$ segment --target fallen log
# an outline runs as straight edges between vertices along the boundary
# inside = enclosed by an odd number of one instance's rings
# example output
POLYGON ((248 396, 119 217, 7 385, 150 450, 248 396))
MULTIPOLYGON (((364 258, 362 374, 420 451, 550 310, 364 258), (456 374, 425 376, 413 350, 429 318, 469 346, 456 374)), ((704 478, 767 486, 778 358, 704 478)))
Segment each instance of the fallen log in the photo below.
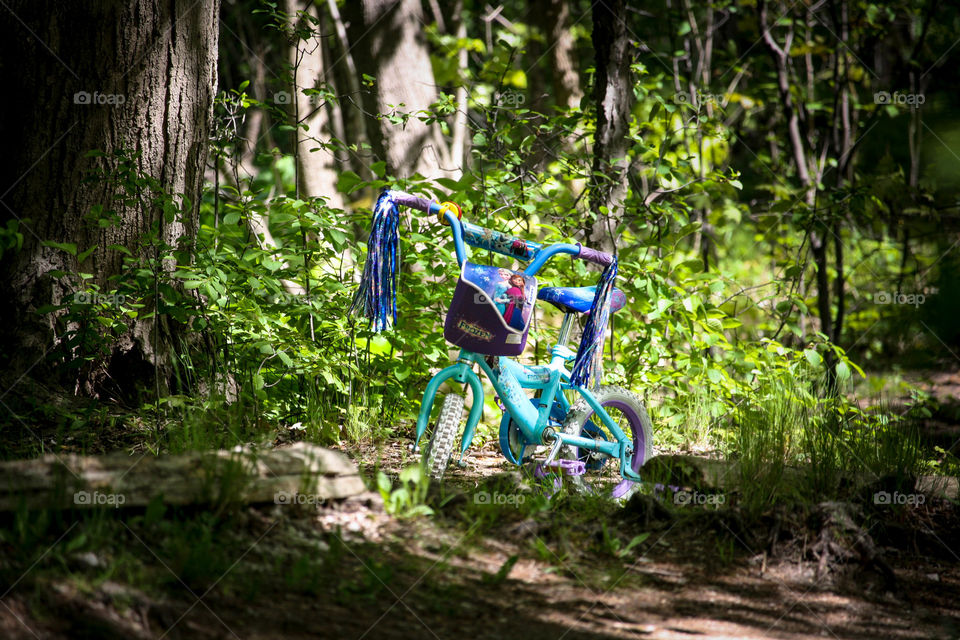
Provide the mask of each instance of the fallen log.
POLYGON ((233 502, 258 503, 262 502, 291 503, 317 503, 359 495, 367 491, 358 469, 344 454, 308 443, 300 442, 287 447, 266 450, 238 447, 231 450, 155 456, 146 454, 138 458, 123 454, 112 454, 103 456, 49 455, 34 459, 0 463, 0 511, 22 508, 125 507, 145 506, 158 497, 165 503, 176 505, 233 502))

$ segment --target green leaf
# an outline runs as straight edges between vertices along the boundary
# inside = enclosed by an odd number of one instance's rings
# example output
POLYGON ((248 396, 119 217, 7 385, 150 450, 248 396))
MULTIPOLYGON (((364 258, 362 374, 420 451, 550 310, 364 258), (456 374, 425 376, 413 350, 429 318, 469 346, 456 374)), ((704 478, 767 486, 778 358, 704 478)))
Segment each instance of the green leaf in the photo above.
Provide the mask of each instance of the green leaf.
POLYGON ((804 356, 811 366, 818 367, 822 364, 822 357, 816 350, 812 349, 805 349, 803 352, 804 356))
POLYGON ((350 194, 362 181, 359 175, 352 171, 344 171, 340 176, 337 182, 337 190, 343 193, 350 194))
POLYGON ((513 567, 519 559, 518 555, 514 554, 509 557, 495 574, 490 576, 484 575, 483 578, 484 582, 491 584, 499 584, 506 580, 513 567))
POLYGON ((51 241, 44 241, 42 244, 45 246, 54 248, 59 249, 73 256, 77 256, 77 246, 72 243, 62 243, 51 241))
POLYGON ((377 476, 377 487, 382 496, 385 500, 389 497, 392 486, 390 479, 382 470, 377 476))
POLYGON ((78 264, 82 264, 96 249, 98 245, 94 245, 94 246, 79 254, 77 257, 78 264))
POLYGON ((837 364, 836 369, 836 374, 838 381, 843 382, 851 378, 851 372, 849 366, 844 362, 842 361, 837 364))

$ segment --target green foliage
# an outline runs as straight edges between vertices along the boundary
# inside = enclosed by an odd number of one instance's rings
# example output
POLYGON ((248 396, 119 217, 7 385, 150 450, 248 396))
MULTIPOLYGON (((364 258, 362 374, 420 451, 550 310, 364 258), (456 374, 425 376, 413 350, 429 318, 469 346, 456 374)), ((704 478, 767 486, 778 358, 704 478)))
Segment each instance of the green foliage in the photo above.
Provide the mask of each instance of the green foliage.
POLYGON ((389 478, 384 472, 377 472, 377 487, 383 499, 387 512, 394 516, 403 517, 430 516, 434 512, 426 503, 430 480, 428 473, 422 464, 414 464, 403 469, 399 474, 397 486, 393 487, 389 478))
MULTIPOLYGON (((442 322, 457 276, 450 235, 431 218, 406 212, 401 222, 398 321, 392 330, 376 335, 346 316, 364 254, 371 206, 384 186, 458 202, 471 222, 543 242, 582 241, 599 220, 588 206, 590 191, 609 177, 594 173, 590 144, 598 113, 589 98, 573 109, 538 94, 544 63, 520 64, 546 41, 539 25, 517 22, 514 30, 493 24, 486 40, 468 14, 467 38, 427 25, 439 97, 431 109, 409 112, 399 105, 379 116, 398 127, 418 118, 451 133, 458 110, 457 88, 467 86, 467 168, 460 179, 398 178, 382 159, 367 165, 368 142, 323 135, 317 144, 337 155, 337 189, 349 203, 342 209, 330 206, 330 194, 301 194, 294 134, 307 126, 280 101, 256 98, 248 69, 216 99, 208 183, 200 203, 199 228, 187 247, 164 234, 164 224, 182 221, 187 203, 136 169, 135 154, 123 152, 97 178, 110 187, 114 204, 89 211, 92 228, 117 226, 124 206, 157 212, 157 225, 133 246, 102 247, 47 243, 76 259, 76 273, 55 273, 74 293, 49 308, 62 338, 56 352, 67 372, 94 366, 134 321, 157 320, 173 350, 171 385, 141 393, 157 434, 153 448, 178 451, 293 436, 325 443, 388 438, 409 431, 425 384, 453 353, 442 336, 442 322), (122 273, 103 283, 83 269, 101 253, 123 261, 122 273), (249 150, 241 124, 257 115, 272 124, 265 141, 249 150)), ((650 34, 655 50, 638 52, 628 73, 634 101, 628 125, 629 190, 615 233, 627 308, 615 314, 609 334, 607 380, 643 392, 652 410, 658 447, 737 452, 745 467, 779 484, 780 473, 801 455, 828 462, 841 456, 835 432, 866 418, 841 395, 863 372, 839 345, 870 363, 893 349, 898 325, 926 318, 919 306, 870 304, 876 295, 902 290, 908 264, 948 288, 952 268, 933 242, 908 243, 890 215, 907 206, 930 214, 929 183, 908 192, 901 160, 892 152, 876 153, 877 162, 854 162, 850 179, 818 186, 815 207, 807 206, 786 141, 769 127, 784 117, 769 60, 759 54, 741 63, 733 49, 716 48, 717 64, 735 63, 736 82, 713 88, 652 58, 691 43, 704 7, 691 12, 671 10, 650 34), (818 331, 818 292, 809 255, 811 233, 828 230, 845 249, 845 330, 827 337, 818 331), (808 380, 832 374, 830 386, 811 388, 808 380), (797 433, 798 423, 817 427, 797 433)), ((294 22, 273 3, 259 3, 255 27, 284 48, 315 38, 317 21, 302 11, 294 22)), ((836 77, 824 73, 791 88, 810 114, 829 119, 838 107, 814 98, 841 89, 836 77)), ((597 273, 578 261, 556 260, 539 273, 542 286, 594 284, 597 273)), ((866 101, 872 80, 861 70, 848 78, 857 109, 889 127, 904 116, 866 101)), ((525 358, 543 362, 559 324, 559 315, 541 306, 525 358)), ((331 84, 296 89, 346 122, 356 106, 331 84)), ((586 95, 591 93, 589 33, 573 26, 586 95)), ((871 10, 857 27, 889 38, 895 17, 871 10)), ((808 35, 821 44, 804 51, 823 64, 835 59, 838 46, 819 31, 808 35)), ((417 506, 420 486, 407 477, 396 501, 417 506)), ((500 415, 488 410, 478 440, 492 438, 500 415)), ((18 226, 0 232, 0 250, 18 246, 18 226)), ((894 455, 885 439, 867 459, 885 460, 894 455)), ((473 251, 472 260, 508 265, 508 259, 473 251)), ((293 88, 293 71, 285 57, 281 88, 293 88)), ((831 486, 832 463, 824 465, 817 486, 831 486)), ((738 5, 720 2, 709 10, 736 14, 738 5)), ((375 91, 377 78, 363 77, 364 91, 375 91)), ((770 501, 769 486, 749 500, 770 501)))

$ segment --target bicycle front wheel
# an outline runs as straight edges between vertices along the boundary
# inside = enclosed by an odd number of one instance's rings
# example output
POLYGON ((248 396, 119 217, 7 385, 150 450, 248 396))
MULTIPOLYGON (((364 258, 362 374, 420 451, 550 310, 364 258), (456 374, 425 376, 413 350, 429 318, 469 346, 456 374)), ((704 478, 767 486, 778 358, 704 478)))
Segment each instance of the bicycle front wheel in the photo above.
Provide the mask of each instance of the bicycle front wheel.
MULTIPOLYGON (((632 469, 637 472, 652 456, 652 425, 642 401, 638 395, 619 386, 602 386, 594 395, 599 404, 632 442, 633 454, 629 461, 632 469)), ((631 488, 630 483, 624 483, 620 471, 620 461, 600 453, 568 445, 561 448, 560 457, 569 460, 578 460, 584 463, 586 470, 583 475, 568 477, 576 492, 620 498, 631 488)), ((564 434, 611 441, 616 439, 610 431, 581 396, 571 408, 563 425, 564 434)))
POLYGON ((464 399, 461 395, 450 393, 445 396, 443 401, 438 419, 429 442, 423 454, 424 464, 431 478, 441 480, 452 456, 457 434, 460 430, 464 409, 464 399))

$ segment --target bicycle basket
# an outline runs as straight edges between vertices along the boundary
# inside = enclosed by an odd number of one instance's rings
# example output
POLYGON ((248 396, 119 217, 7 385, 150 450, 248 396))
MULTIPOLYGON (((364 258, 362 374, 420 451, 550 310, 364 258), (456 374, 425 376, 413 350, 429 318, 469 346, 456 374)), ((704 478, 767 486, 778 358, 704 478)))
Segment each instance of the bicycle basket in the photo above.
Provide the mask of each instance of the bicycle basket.
POLYGON ((457 346, 483 355, 517 356, 523 352, 536 298, 537 288, 537 278, 513 270, 465 262, 463 266, 445 322, 444 335, 445 339, 457 346))

